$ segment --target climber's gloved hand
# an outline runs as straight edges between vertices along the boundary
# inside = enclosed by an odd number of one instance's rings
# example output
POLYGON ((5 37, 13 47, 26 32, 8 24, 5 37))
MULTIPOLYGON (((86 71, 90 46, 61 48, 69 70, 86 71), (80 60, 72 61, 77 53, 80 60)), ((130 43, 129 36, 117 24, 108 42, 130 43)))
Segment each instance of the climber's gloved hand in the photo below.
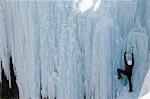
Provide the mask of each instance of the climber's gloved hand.
POLYGON ((126 52, 126 50, 124 54, 128 53, 126 52))

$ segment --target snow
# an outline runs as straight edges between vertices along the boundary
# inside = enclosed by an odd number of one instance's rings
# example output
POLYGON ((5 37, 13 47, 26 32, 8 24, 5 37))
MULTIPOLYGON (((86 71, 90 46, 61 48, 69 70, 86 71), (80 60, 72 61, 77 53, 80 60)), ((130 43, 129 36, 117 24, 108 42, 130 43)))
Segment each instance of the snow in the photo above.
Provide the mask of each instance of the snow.
POLYGON ((150 97, 150 84, 149 86, 150 80, 150 68, 146 75, 144 81, 144 82, 141 89, 138 99, 149 99, 150 97))
POLYGON ((140 98, 141 99, 149 99, 150 97, 150 91, 149 93, 140 98))
POLYGON ((79 3, 79 8, 81 12, 85 12, 87 10, 92 7, 93 3, 93 0, 82 0, 80 4, 79 3))
POLYGON ((99 7, 100 6, 102 1, 101 0, 97 0, 94 6, 93 11, 96 11, 99 7))
POLYGON ((143 95, 141 88, 146 88, 142 87, 144 80, 144 85, 148 86, 148 82, 144 79, 149 67, 149 61, 148 52, 150 43, 149 37, 150 29, 149 0, 132 0, 128 1, 106 0, 90 0, 87 2, 86 0, 66 1, 59 2, 55 1, 10 1, 0 0, 0 59, 3 65, 2 67, 4 70, 11 88, 9 64, 9 57, 12 56, 16 76, 16 80, 19 90, 19 95, 20 99, 38 99, 42 98, 57 99, 84 99, 85 96, 88 99, 137 99, 140 93, 143 95), (132 79, 133 85, 133 93, 128 93, 128 83, 125 75, 122 80, 120 82, 117 78, 117 68, 125 69, 123 58, 124 51, 127 50, 127 59, 131 59, 131 49, 133 45, 133 49, 135 60, 135 64, 133 70, 133 75, 132 79), (78 13, 79 7, 82 13, 78 13))
POLYGON ((149 83, 150 83, 150 70, 147 73, 143 83, 144 82, 142 86, 142 87, 139 95, 139 99, 141 98, 141 99, 144 99, 144 97, 147 97, 147 94, 149 96, 148 94, 149 94, 150 91, 150 86, 149 83), (141 97, 142 97, 142 98, 141 97))

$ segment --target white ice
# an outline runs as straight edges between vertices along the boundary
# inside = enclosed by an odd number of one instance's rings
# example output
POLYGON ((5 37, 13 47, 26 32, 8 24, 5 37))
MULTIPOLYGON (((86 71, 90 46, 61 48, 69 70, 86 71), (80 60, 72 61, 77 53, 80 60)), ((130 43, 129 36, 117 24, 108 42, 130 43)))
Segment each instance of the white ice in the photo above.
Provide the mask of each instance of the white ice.
POLYGON ((137 99, 140 93, 144 79, 149 67, 149 57, 148 57, 150 46, 150 39, 149 41, 150 33, 150 15, 149 11, 150 5, 150 0, 101 0, 91 0, 92 4, 84 11, 79 12, 79 8, 83 8, 85 0, 81 4, 80 0, 76 1, 37 1, 17 1, 1 0, 0 3, 0 61, 2 61, 4 71, 10 83, 9 57, 12 56, 16 76, 16 80, 19 90, 19 95, 20 99, 38 99, 42 98, 57 99, 84 99, 85 96, 88 99, 137 99), (125 75, 121 81, 117 79, 117 68, 125 69, 123 58, 124 51, 127 51, 128 60, 130 57, 132 45, 134 47, 135 63, 133 70, 132 83, 133 81, 133 92, 128 94, 128 83, 125 75))

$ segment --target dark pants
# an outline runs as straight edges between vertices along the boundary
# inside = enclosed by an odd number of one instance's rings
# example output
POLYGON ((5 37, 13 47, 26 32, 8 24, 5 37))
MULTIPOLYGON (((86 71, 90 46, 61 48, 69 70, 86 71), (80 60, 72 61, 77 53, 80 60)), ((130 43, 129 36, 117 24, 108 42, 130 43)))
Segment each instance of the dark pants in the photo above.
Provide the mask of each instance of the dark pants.
POLYGON ((126 75, 128 79, 129 85, 129 92, 132 91, 132 85, 131 78, 132 74, 127 74, 124 70, 118 69, 117 68, 118 76, 121 77, 121 73, 124 75, 126 75))

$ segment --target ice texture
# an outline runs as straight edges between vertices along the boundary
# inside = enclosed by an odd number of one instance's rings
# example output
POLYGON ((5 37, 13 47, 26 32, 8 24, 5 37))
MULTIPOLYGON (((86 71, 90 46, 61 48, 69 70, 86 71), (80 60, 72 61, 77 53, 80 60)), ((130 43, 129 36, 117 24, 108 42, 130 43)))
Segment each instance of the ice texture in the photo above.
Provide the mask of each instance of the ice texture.
POLYGON ((150 0, 101 0, 103 1, 95 0, 93 1, 93 5, 83 12, 79 10, 79 3, 73 1, 44 1, 40 0, 30 1, 29 0, 19 1, 1 0, 0 3, 0 61, 2 61, 2 67, 11 87, 9 63, 9 57, 12 56, 16 78, 16 80, 19 90, 19 95, 20 99, 38 99, 42 98, 57 99, 137 99, 139 95, 144 79, 149 67, 149 57, 148 57, 150 41, 149 39, 150 35, 150 15, 149 11, 150 5, 150 0), (125 75, 121 81, 117 79, 117 68, 125 69, 123 58, 124 51, 127 51, 127 59, 131 59, 132 47, 135 59, 135 64, 133 68, 133 74, 132 78, 133 86, 133 92, 128 94, 128 83, 125 75), (99 1, 99 7, 95 7, 99 1))

